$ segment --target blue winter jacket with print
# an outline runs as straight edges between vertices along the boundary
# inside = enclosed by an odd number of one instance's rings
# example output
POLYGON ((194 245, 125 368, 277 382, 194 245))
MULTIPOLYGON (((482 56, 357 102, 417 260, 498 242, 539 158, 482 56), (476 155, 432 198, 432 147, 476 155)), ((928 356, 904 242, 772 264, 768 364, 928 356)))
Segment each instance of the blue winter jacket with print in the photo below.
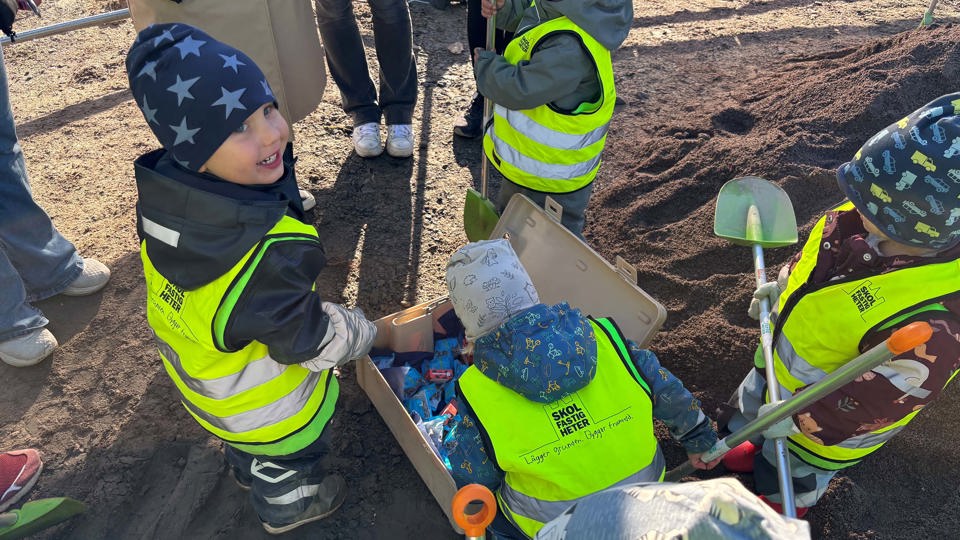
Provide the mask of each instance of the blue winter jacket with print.
MULTIPOLYGON (((519 313, 493 331, 477 339, 474 346, 474 365, 488 376, 533 401, 543 402, 548 381, 557 381, 563 390, 552 395, 562 395, 579 390, 590 383, 597 363, 595 341, 580 354, 573 342, 592 329, 588 319, 565 302, 552 306, 539 304, 519 313), (539 341, 541 345, 531 351, 521 347, 527 353, 522 357, 510 357, 503 352, 515 349, 514 342, 539 341), (556 349, 571 363, 571 369, 559 366, 550 355, 556 356, 556 349), (532 361, 540 367, 524 374, 524 359, 532 361), (551 373, 551 368, 543 366, 553 366, 558 373, 551 373)), ((627 343, 632 361, 644 379, 651 384, 654 417, 663 421, 675 438, 680 441, 688 453, 700 453, 709 450, 718 438, 711 422, 701 411, 700 403, 683 385, 681 381, 661 365, 653 352, 639 347, 629 339, 627 343)), ((463 420, 457 427, 456 445, 447 451, 452 468, 452 475, 458 486, 479 482, 492 490, 499 486, 504 474, 489 458, 472 412, 461 398, 458 402, 463 420)))

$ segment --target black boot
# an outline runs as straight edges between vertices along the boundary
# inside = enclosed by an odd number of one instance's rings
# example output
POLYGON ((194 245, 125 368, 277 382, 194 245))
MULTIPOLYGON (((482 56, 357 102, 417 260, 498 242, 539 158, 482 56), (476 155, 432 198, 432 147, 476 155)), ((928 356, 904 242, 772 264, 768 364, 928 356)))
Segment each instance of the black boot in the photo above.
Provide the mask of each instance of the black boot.
POLYGON ((481 95, 476 94, 470 104, 463 117, 463 121, 455 126, 453 131, 456 136, 473 139, 481 136, 483 132, 483 116, 484 100, 481 95))

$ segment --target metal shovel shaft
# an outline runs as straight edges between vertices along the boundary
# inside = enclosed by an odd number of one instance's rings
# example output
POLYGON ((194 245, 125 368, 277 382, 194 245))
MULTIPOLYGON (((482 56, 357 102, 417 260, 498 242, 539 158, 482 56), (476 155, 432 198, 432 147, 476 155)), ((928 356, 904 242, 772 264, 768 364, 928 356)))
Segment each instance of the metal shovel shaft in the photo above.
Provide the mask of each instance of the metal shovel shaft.
MULTIPOLYGON (((806 408, 870 370, 891 359, 898 354, 914 348, 927 341, 932 334, 932 329, 927 322, 915 322, 895 332, 888 340, 873 347, 840 367, 809 387, 785 400, 777 407, 767 414, 748 423, 736 432, 720 440, 707 452, 700 459, 705 462, 716 460, 740 444, 762 433, 782 420, 791 416, 806 408)), ((688 461, 684 464, 668 472, 665 477, 665 481, 676 481, 694 471, 688 461)))
MULTIPOLYGON (((486 42, 485 47, 487 51, 495 51, 496 21, 496 11, 486 22, 486 42)), ((482 150, 481 163, 481 195, 485 200, 487 197, 488 173, 488 159, 485 150, 482 150)), ((484 106, 483 111, 481 137, 485 137, 485 132, 492 116, 493 110, 492 100, 484 96, 484 106)))
MULTIPOLYGON (((770 308, 768 299, 764 298, 759 301, 760 307, 761 345, 765 366, 766 381, 768 381, 767 390, 769 397, 772 402, 780 401, 780 386, 777 381, 772 350, 772 334, 770 318, 770 308)), ((796 517, 792 476, 787 446, 785 438, 778 438, 774 440, 775 450, 775 462, 778 472, 778 480, 783 502, 782 506, 784 513, 787 517, 796 517)), ((766 270, 762 247, 758 244, 753 244, 753 252, 756 283, 757 289, 766 283, 766 270)), ((751 207, 751 211, 748 215, 748 231, 751 226, 750 222, 754 216, 755 207, 751 207)), ((760 226, 758 216, 756 227, 760 226)))
MULTIPOLYGON (((21 32, 17 32, 16 43, 63 33, 84 28, 106 24, 129 18, 129 9, 121 9, 113 11, 79 19, 68 21, 21 32)), ((0 44, 8 44, 12 41, 9 37, 5 36, 0 39, 0 44)))

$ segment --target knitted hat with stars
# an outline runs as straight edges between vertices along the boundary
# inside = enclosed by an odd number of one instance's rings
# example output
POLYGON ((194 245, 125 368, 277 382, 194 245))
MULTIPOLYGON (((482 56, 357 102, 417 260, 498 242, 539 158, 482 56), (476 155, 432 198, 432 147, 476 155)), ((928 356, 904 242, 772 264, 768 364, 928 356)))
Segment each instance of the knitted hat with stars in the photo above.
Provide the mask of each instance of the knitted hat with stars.
POLYGON ((247 118, 266 103, 275 103, 275 98, 261 70, 249 57, 242 52, 213 38, 197 28, 180 23, 151 25, 140 32, 127 55, 126 66, 131 91, 147 122, 161 144, 180 164, 192 170, 199 170, 231 134, 240 127, 247 118))
POLYGON ((866 142, 850 161, 840 166, 837 172, 838 182, 844 193, 862 214, 893 240, 912 246, 944 250, 960 243, 960 127, 960 92, 939 97, 882 130, 866 142))

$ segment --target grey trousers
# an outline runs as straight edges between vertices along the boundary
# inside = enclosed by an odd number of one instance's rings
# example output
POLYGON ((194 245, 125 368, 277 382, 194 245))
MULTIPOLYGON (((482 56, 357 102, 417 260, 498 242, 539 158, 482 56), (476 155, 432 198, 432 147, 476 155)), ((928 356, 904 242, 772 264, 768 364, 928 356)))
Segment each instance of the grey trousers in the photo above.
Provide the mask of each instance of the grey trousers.
MULTIPOLYGON (((835 476, 837 471, 825 470, 809 464, 789 453, 795 505, 799 507, 813 507, 824 494, 831 479, 835 476)), ((763 403, 767 382, 756 368, 750 371, 738 387, 733 399, 737 410, 727 424, 727 429, 734 433, 748 422, 756 419, 760 407, 763 403)), ((762 447, 762 451, 754 458, 754 473, 755 489, 758 495, 762 495, 771 501, 782 504, 782 498, 780 494, 774 441, 759 437, 752 441, 762 447)))
MULTIPOLYGON (((593 182, 578 190, 568 193, 559 194, 536 191, 521 186, 509 180, 504 178, 501 183, 496 202, 497 212, 501 215, 513 195, 519 193, 529 198, 540 207, 544 206, 545 200, 548 195, 564 208, 561 218, 561 224, 576 235, 582 239, 582 233, 585 223, 586 210, 593 188, 593 182)), ((491 172, 497 171, 491 165, 491 172)))
POLYGON ((354 126, 371 122, 379 122, 382 115, 388 124, 411 124, 418 88, 416 65, 412 49, 412 28, 408 6, 405 0, 367 0, 372 13, 375 48, 379 65, 379 93, 370 76, 363 43, 356 21, 351 0, 316 0, 317 19, 329 70, 340 91, 343 109, 352 118, 354 126))

